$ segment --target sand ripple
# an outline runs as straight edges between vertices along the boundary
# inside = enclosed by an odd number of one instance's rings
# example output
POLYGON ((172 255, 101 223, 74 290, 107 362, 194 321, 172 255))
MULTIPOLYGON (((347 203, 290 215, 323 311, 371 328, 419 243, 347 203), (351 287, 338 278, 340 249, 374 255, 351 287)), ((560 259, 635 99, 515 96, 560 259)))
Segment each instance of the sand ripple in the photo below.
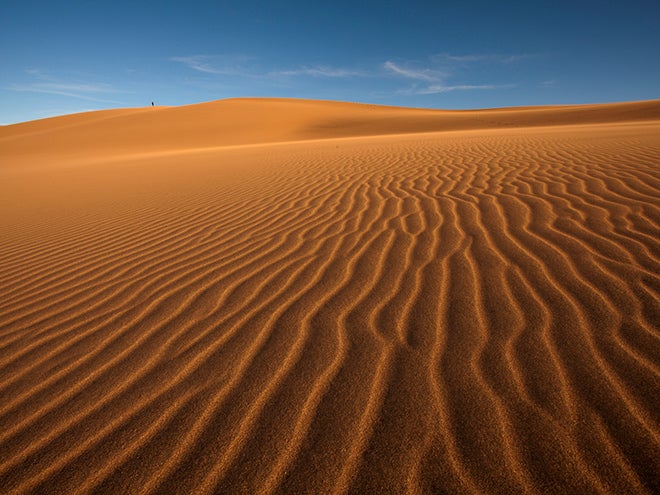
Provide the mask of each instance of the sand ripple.
POLYGON ((205 493, 659 493, 660 462, 660 124, 647 122, 461 131, 349 138, 115 158, 87 166, 85 157, 3 170, 0 266, 0 491, 13 494, 34 493, 200 494, 205 493))

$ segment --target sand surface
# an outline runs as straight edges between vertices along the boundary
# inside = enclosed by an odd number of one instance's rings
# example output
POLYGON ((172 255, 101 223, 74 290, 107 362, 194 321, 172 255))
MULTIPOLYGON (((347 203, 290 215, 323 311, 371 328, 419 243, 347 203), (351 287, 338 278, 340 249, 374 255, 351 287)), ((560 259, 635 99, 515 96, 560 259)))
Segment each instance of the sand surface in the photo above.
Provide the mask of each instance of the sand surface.
POLYGON ((238 99, 188 106, 94 112, 0 127, 0 494, 263 494, 463 494, 660 494, 660 101, 605 105, 449 112, 297 100, 238 99))

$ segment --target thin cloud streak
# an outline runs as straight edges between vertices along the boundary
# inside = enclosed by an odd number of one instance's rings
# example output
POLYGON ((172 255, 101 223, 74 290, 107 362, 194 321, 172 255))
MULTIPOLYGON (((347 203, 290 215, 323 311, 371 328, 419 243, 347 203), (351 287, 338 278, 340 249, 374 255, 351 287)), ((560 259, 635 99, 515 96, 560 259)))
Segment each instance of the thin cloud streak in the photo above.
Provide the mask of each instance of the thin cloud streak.
POLYGON ((477 54, 455 55, 447 53, 442 53, 431 56, 431 61, 435 63, 463 64, 478 63, 493 63, 508 64, 517 62, 532 58, 537 55, 527 54, 513 54, 509 55, 495 54, 477 54))
POLYGON ((121 101, 105 99, 85 94, 76 93, 61 89, 45 87, 42 85, 35 84, 33 85, 13 85, 8 87, 8 90, 20 92, 27 92, 57 95, 71 97, 84 100, 102 103, 114 103, 121 104, 121 101))
POLYGON ((190 69, 207 74, 231 76, 246 77, 260 77, 249 70, 245 68, 243 64, 248 60, 248 57, 240 56, 201 55, 200 55, 193 55, 189 56, 182 56, 170 57, 170 61, 176 62, 184 65, 190 69))
POLYGON ((206 56, 196 55, 198 56, 178 57, 171 57, 170 60, 176 62, 181 63, 185 65, 189 68, 197 71, 212 74, 221 74, 225 73, 221 70, 211 66, 205 61, 210 58, 206 56))
POLYGON ((365 77, 369 75, 366 71, 321 65, 315 66, 307 66, 291 69, 273 70, 268 72, 260 70, 256 67, 246 68, 244 63, 249 57, 239 57, 219 55, 193 55, 172 57, 168 60, 182 64, 192 70, 208 74, 241 77, 256 78, 254 79, 285 77, 293 77, 340 78, 365 77))
POLYGON ((410 63, 396 63, 388 59, 382 67, 394 75, 420 82, 415 83, 411 88, 399 90, 396 94, 409 95, 428 95, 459 91, 493 90, 513 88, 516 84, 465 84, 458 80, 459 74, 473 68, 468 66, 497 63, 498 64, 509 64, 529 58, 533 55, 525 54, 502 55, 498 54, 477 54, 455 55, 444 53, 429 57, 429 64, 425 67, 412 67, 410 63))
MULTIPOLYGON (((453 75, 459 68, 441 70, 435 67, 416 67, 411 63, 387 60, 380 66, 380 70, 366 70, 324 65, 306 66, 290 69, 272 70, 267 72, 260 70, 254 65, 251 70, 233 65, 222 67, 220 62, 234 62, 238 59, 232 56, 216 55, 194 55, 182 57, 171 57, 170 60, 184 65, 193 70, 208 74, 243 77, 254 79, 286 82, 290 78, 316 78, 343 79, 363 77, 397 77, 417 82, 412 88, 398 90, 394 94, 427 95, 459 91, 504 89, 514 87, 514 84, 462 84, 458 81, 449 81, 457 77, 453 75)), ((431 58, 431 63, 437 65, 440 59, 451 60, 456 64, 496 60, 505 63, 517 59, 522 59, 525 55, 502 56, 498 55, 456 55, 443 54, 431 58)), ((239 60, 247 60, 244 56, 239 60)))
POLYGON ((461 84, 457 85, 432 85, 425 88, 413 89, 412 94, 424 95, 450 92, 455 91, 478 90, 485 90, 508 89, 515 87, 515 85, 511 84, 501 85, 487 84, 471 85, 465 84, 461 84))
POLYGON ((305 76, 316 77, 337 78, 364 77, 369 75, 368 73, 361 71, 349 69, 324 66, 319 66, 315 67, 306 67, 290 70, 275 71, 267 73, 270 76, 283 76, 287 77, 294 76, 305 76))
POLYGON ((26 92, 57 95, 70 97, 94 102, 120 104, 123 102, 102 97, 108 94, 121 93, 109 84, 99 83, 94 84, 74 82, 63 82, 54 77, 35 68, 31 68, 24 71, 39 82, 9 85, 6 89, 18 92, 26 92))
POLYGON ((431 82, 437 82, 443 80, 446 76, 446 74, 429 69, 411 69, 398 65, 391 61, 387 61, 382 65, 385 69, 397 75, 407 78, 431 82))

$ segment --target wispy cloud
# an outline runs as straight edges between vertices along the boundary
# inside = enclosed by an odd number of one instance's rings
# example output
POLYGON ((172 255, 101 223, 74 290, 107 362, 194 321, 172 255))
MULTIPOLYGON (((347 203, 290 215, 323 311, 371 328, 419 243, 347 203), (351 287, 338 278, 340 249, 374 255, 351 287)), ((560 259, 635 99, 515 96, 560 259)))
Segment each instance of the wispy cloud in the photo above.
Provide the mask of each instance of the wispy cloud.
POLYGON ((12 85, 7 89, 20 92, 27 92, 57 95, 71 97, 84 100, 102 103, 121 103, 119 101, 101 98, 87 94, 78 93, 55 87, 50 87, 45 85, 33 84, 26 85, 12 85))
POLYGON ((24 72, 38 79, 43 80, 53 80, 52 76, 50 76, 39 69, 37 68, 32 67, 24 70, 24 72))
POLYGON ((180 63, 192 70, 208 74, 231 76, 253 77, 258 75, 246 65, 251 58, 239 55, 234 56, 230 55, 192 55, 190 56, 181 56, 171 57, 170 60, 174 62, 180 63))
POLYGON ((461 64, 484 63, 488 63, 509 64, 519 62, 537 56, 532 54, 469 54, 457 55, 446 53, 442 53, 431 56, 431 62, 439 64, 461 64))
POLYGON ((120 93, 119 91, 109 84, 101 83, 92 83, 70 82, 61 80, 38 69, 30 68, 25 71, 28 75, 37 80, 25 83, 13 84, 6 88, 12 91, 50 94, 70 97, 90 101, 105 103, 122 103, 115 100, 107 99, 105 95, 120 93))
POLYGON ((419 62, 415 63, 409 62, 396 62, 389 60, 383 64, 383 68, 392 75, 415 81, 411 87, 397 91, 398 94, 419 95, 426 95, 444 93, 456 91, 487 90, 505 89, 515 87, 515 84, 495 84, 489 83, 469 84, 461 82, 461 74, 469 69, 465 66, 487 63, 495 63, 506 64, 515 62, 530 57, 526 54, 514 55, 477 54, 453 55, 445 53, 429 57, 426 66, 420 66, 419 62))
POLYGON ((305 76, 314 77, 337 78, 364 77, 369 74, 367 72, 358 70, 343 68, 326 66, 315 66, 313 67, 302 67, 297 69, 274 71, 268 73, 269 76, 305 76))
POLYGON ((455 91, 478 90, 485 90, 508 89, 516 86, 512 84, 498 85, 492 84, 482 84, 474 85, 468 84, 448 85, 434 84, 424 88, 417 88, 412 90, 411 93, 420 95, 444 93, 455 91))
POLYGON ((212 66, 208 61, 210 57, 201 55, 195 55, 197 56, 177 57, 171 57, 170 60, 176 62, 182 63, 191 69, 201 72, 213 74, 221 74, 224 72, 222 70, 212 66))
POLYGON ((442 80, 446 77, 445 73, 435 70, 427 68, 419 69, 410 68, 396 63, 392 61, 386 61, 383 66, 386 70, 396 75, 411 79, 412 79, 430 82, 437 82, 442 80))
POLYGON ((327 65, 305 65, 297 67, 266 70, 249 57, 225 55, 196 55, 171 57, 170 60, 183 65, 189 69, 209 75, 247 77, 253 81, 289 85, 297 79, 312 78, 339 79, 362 78, 381 78, 406 80, 411 88, 396 90, 392 94, 427 95, 457 91, 480 90, 491 90, 509 88, 515 85, 509 84, 482 83, 478 81, 469 84, 459 75, 467 70, 465 64, 496 61, 506 63, 525 57, 525 55, 458 55, 442 54, 427 58, 427 63, 389 59, 377 66, 367 67, 346 67, 327 65))
POLYGON ((366 71, 326 65, 303 66, 295 68, 286 68, 267 71, 255 64, 252 58, 246 56, 218 55, 192 55, 171 57, 170 60, 184 65, 189 69, 208 74, 225 76, 244 77, 257 79, 297 77, 336 78, 364 77, 368 75, 366 71))

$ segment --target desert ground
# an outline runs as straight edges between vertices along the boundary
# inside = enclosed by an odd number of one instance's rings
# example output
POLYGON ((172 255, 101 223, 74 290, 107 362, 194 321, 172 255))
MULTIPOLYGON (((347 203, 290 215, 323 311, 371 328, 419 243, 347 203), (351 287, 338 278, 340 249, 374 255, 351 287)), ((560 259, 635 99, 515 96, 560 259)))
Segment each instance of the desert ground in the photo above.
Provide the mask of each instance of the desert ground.
POLYGON ((1 494, 654 494, 660 492, 660 101, 613 104, 460 111, 422 110, 309 100, 236 99, 186 106, 97 111, 0 127, 0 490, 1 494))

